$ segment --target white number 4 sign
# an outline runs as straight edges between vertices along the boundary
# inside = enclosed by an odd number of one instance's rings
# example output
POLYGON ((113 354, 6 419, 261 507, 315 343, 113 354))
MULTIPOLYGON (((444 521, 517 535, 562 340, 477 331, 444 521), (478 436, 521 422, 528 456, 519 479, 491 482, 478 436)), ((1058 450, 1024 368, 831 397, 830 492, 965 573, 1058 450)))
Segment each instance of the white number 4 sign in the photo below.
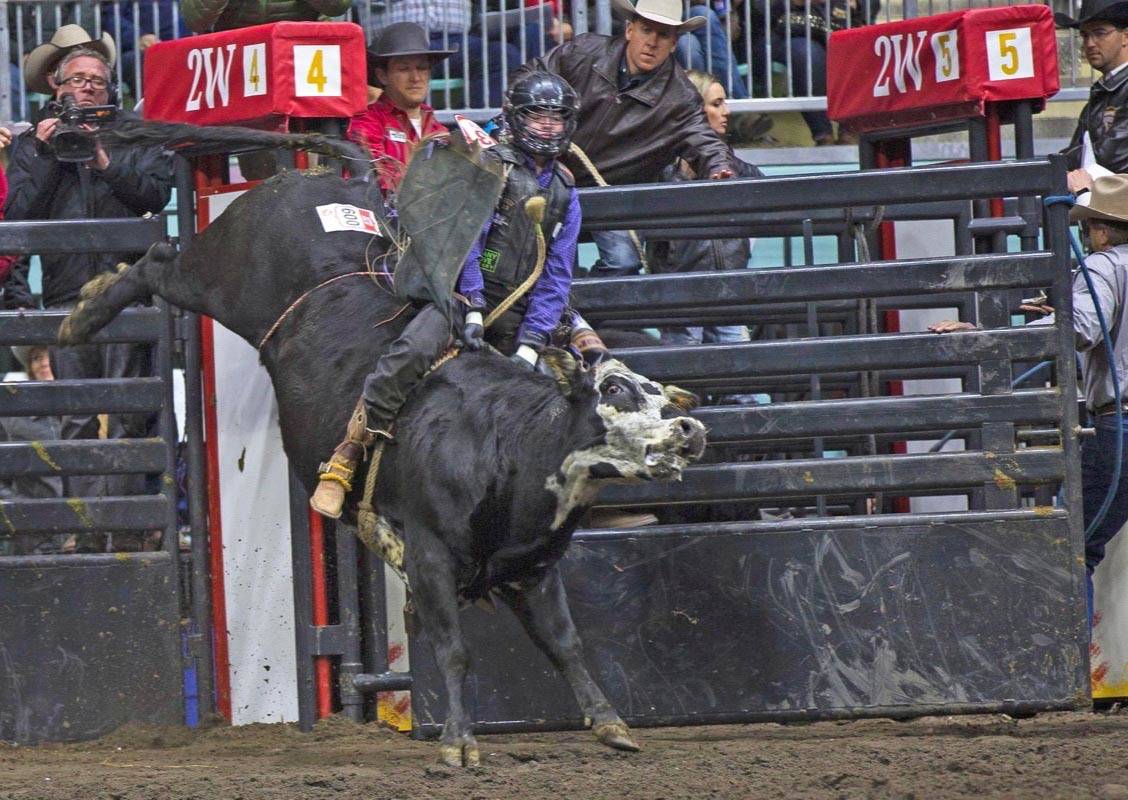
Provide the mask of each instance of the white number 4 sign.
POLYGON ((293 49, 294 61, 295 95, 301 97, 337 97, 341 96, 341 57, 339 45, 295 45, 293 49))
POLYGON ((1034 61, 1032 52, 1031 31, 1027 28, 987 31, 985 35, 989 76, 990 80, 995 81, 1029 78, 1034 76, 1034 61))

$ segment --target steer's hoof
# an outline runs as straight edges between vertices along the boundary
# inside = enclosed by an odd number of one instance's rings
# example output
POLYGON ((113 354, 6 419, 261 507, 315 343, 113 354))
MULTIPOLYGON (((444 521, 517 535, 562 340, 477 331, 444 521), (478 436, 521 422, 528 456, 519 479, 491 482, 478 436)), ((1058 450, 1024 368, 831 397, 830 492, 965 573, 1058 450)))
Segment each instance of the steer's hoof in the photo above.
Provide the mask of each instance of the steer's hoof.
POLYGON ((619 722, 603 723, 594 726, 593 731, 599 742, 615 749, 633 752, 638 752, 641 748, 631 737, 630 730, 626 724, 620 721, 619 722))
POLYGON ((472 741, 464 744, 440 745, 440 757, 443 764, 452 767, 478 767, 480 763, 480 755, 477 743, 472 741))

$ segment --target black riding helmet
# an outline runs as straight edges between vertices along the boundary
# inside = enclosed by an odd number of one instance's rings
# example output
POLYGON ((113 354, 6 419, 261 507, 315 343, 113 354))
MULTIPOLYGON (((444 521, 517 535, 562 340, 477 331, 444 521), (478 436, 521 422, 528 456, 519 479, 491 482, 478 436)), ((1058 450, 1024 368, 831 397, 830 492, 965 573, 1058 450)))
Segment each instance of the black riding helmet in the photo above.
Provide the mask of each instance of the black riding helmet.
POLYGON ((506 95, 503 110, 506 124, 511 134, 513 144, 530 155, 548 157, 557 157, 567 151, 576 128, 579 105, 576 93, 569 83, 557 75, 543 71, 535 71, 522 76, 513 82, 506 95), (549 138, 542 137, 529 128, 528 119, 529 114, 559 112, 565 121, 562 133, 549 138))

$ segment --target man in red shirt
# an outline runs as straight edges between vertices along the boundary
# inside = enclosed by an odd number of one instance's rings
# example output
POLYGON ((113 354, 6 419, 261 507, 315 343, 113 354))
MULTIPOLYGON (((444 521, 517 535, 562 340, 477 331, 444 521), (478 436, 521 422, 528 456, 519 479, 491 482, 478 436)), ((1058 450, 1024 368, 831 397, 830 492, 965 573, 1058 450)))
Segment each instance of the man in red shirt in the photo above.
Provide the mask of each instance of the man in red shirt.
POLYGON ((447 129, 434 118, 432 108, 424 102, 427 95, 433 65, 451 55, 455 50, 431 50, 427 33, 418 25, 407 21, 387 26, 379 32, 368 54, 370 68, 378 86, 383 90, 381 96, 363 112, 352 119, 348 131, 348 137, 368 147, 374 157, 381 187, 386 196, 394 192, 403 176, 415 145, 422 137, 447 134, 447 129))

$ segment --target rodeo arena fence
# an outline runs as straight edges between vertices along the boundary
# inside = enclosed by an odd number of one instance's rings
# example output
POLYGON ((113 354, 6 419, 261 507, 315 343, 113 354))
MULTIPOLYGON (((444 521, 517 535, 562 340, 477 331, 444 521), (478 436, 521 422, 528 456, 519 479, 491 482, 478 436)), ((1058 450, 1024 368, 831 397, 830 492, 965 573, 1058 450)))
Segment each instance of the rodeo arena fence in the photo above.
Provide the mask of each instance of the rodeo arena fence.
MULTIPOLYGON (((1013 4, 994 0, 869 0, 864 4, 833 0, 808 0, 785 15, 770 1, 689 0, 686 12, 707 16, 708 24, 699 38, 683 34, 677 54, 682 63, 719 76, 724 83, 734 111, 825 111, 824 91, 827 32, 873 22, 885 22, 971 8, 999 7, 1013 4)), ((445 123, 458 111, 485 118, 499 111, 497 94, 467 93, 470 83, 506 85, 509 73, 532 56, 540 55, 564 35, 558 22, 567 21, 575 34, 591 31, 607 34, 616 30, 610 0, 578 2, 531 4, 513 0, 467 0, 457 19, 444 27, 443 46, 458 46, 460 52, 440 66, 432 83, 431 102, 445 123)), ((0 0, 0 27, 0 57, 10 68, 0 73, 0 119, 31 121, 47 97, 29 93, 24 80, 23 57, 65 23, 79 23, 95 36, 108 31, 118 44, 117 81, 129 103, 143 97, 143 36, 154 33, 161 41, 191 35, 181 15, 179 2, 167 0, 81 0, 0 0)), ((360 23, 370 37, 386 20, 399 22, 389 0, 357 0, 347 18, 360 23)), ((1074 56, 1062 60, 1062 89, 1056 100, 1086 100, 1092 73, 1074 56)), ((1076 30, 1058 33, 1061 53, 1079 53, 1076 30)), ((1055 0, 1046 5, 1075 17, 1080 0, 1055 0)))
MULTIPOLYGON (((993 161, 998 138, 977 119, 966 126, 973 163, 912 167, 911 137, 862 136, 860 173, 585 189, 580 193, 586 231, 634 229, 644 239, 782 239, 784 253, 772 268, 575 281, 573 302, 599 328, 632 329, 748 325, 750 342, 630 348, 615 353, 641 374, 693 390, 707 400, 694 414, 709 428, 709 450, 680 483, 608 488, 596 504, 657 517, 650 527, 579 530, 561 566, 592 674, 628 723, 641 725, 1079 708, 1091 702, 1078 447, 1079 427, 1066 207, 1042 201, 1067 194, 1064 158, 1033 158, 1032 103, 1009 107, 1018 161, 993 161), (1014 325, 1015 309, 1043 289, 1058 309, 1053 325, 1014 325), (925 325, 941 315, 978 323, 975 330, 936 336, 925 325)), ((0 417, 46 414, 157 414, 156 437, 1 443, 0 477, 150 474, 148 495, 0 500, 0 554, 59 533, 161 531, 160 551, 0 556, 0 740, 28 742, 91 738, 127 721, 190 724, 214 710, 236 722, 297 720, 304 729, 334 711, 430 735, 440 727, 445 690, 426 637, 405 624, 403 585, 376 557, 311 512, 278 447, 271 390, 252 348, 228 349, 220 326, 159 304, 128 310, 94 341, 143 341, 155 346, 152 378, 8 383, 0 388, 0 417), (232 517, 241 505, 268 504, 271 517, 232 517), (224 396, 225 384, 255 392, 224 396)), ((475 665, 465 699, 479 731, 579 727, 576 702, 508 616, 470 607, 465 632, 475 665)), ((162 219, 0 224, 0 253, 137 252, 167 234, 162 219)), ((182 248, 248 183, 231 184, 229 154, 177 159, 176 243, 182 248)), ((62 313, 0 312, 0 345, 53 342, 62 313)))

